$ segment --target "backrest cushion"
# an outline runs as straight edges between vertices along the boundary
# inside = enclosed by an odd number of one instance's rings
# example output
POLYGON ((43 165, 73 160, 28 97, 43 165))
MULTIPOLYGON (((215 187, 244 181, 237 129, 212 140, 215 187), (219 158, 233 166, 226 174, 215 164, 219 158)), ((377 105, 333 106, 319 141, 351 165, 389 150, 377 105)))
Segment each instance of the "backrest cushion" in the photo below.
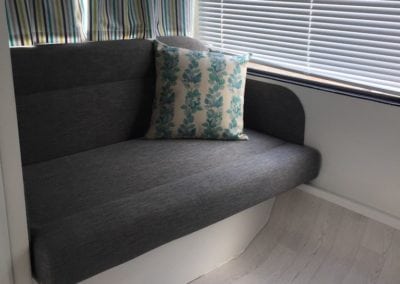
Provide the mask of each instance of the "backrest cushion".
POLYGON ((65 45, 48 45, 31 48, 13 48, 11 51, 22 157, 23 164, 30 164, 142 136, 148 127, 154 93, 154 62, 152 42, 147 40, 127 40, 65 45))

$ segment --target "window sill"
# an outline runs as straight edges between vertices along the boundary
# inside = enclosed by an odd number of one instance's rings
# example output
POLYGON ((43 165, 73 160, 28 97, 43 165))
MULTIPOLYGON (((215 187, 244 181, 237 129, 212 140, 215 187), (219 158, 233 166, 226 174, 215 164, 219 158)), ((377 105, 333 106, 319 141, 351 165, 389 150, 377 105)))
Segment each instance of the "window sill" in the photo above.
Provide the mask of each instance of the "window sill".
POLYGON ((275 80, 320 90, 338 94, 362 99, 391 105, 400 106, 400 96, 398 96, 361 87, 352 85, 351 84, 304 74, 273 67, 271 67, 255 63, 249 63, 248 68, 248 75, 275 80))

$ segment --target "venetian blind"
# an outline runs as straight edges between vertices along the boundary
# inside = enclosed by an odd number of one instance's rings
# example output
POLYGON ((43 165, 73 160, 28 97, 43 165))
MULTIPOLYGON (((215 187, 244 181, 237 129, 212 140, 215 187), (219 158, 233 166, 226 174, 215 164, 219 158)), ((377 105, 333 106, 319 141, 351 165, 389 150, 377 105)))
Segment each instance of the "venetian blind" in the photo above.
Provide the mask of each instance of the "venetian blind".
POLYGON ((263 0, 251 0, 247 1, 233 0, 199 0, 199 37, 213 46, 231 52, 251 52, 255 62, 305 73, 352 83, 374 89, 388 91, 394 94, 400 94, 400 1, 396 0, 289 0, 285 1, 263 0))

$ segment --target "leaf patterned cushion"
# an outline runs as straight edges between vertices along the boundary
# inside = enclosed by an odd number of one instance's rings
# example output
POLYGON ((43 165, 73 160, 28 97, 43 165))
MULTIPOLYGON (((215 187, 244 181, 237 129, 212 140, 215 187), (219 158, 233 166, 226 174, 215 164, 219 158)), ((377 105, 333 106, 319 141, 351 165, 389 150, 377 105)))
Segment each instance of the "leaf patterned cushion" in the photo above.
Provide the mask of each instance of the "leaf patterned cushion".
POLYGON ((249 55, 227 55, 220 52, 206 51, 196 51, 168 46, 159 42, 155 41, 156 63, 156 94, 153 109, 151 125, 145 138, 194 138, 236 140, 246 140, 247 136, 243 132, 243 112, 244 90, 246 78, 247 64, 249 60, 249 55))

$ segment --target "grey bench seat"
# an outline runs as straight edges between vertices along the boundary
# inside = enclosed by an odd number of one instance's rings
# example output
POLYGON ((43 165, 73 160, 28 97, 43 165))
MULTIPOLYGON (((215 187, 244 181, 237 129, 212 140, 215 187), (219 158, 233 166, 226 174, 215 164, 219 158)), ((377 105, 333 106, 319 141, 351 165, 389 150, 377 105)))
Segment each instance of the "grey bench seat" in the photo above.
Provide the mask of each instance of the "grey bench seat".
MULTIPOLYGON (((33 274, 39 283, 60 284, 77 282, 120 264, 168 242, 202 228, 266 200, 279 193, 311 180, 318 175, 319 157, 317 151, 303 145, 305 124, 304 110, 298 97, 287 88, 248 78, 246 84, 244 121, 250 141, 162 140, 142 140, 150 121, 155 79, 153 46, 150 40, 124 40, 61 45, 46 45, 33 48, 15 48, 11 50, 30 239, 33 274)), ((207 48, 195 39, 183 37, 164 37, 163 41, 171 45, 202 50, 207 48)))
POLYGON ((24 172, 32 246, 36 274, 39 279, 48 279, 43 283, 73 283, 129 260, 163 244, 230 216, 311 179, 317 175, 319 167, 319 154, 308 147, 292 144, 248 129, 250 141, 162 140, 149 141, 138 139, 115 144, 24 167, 24 172))

